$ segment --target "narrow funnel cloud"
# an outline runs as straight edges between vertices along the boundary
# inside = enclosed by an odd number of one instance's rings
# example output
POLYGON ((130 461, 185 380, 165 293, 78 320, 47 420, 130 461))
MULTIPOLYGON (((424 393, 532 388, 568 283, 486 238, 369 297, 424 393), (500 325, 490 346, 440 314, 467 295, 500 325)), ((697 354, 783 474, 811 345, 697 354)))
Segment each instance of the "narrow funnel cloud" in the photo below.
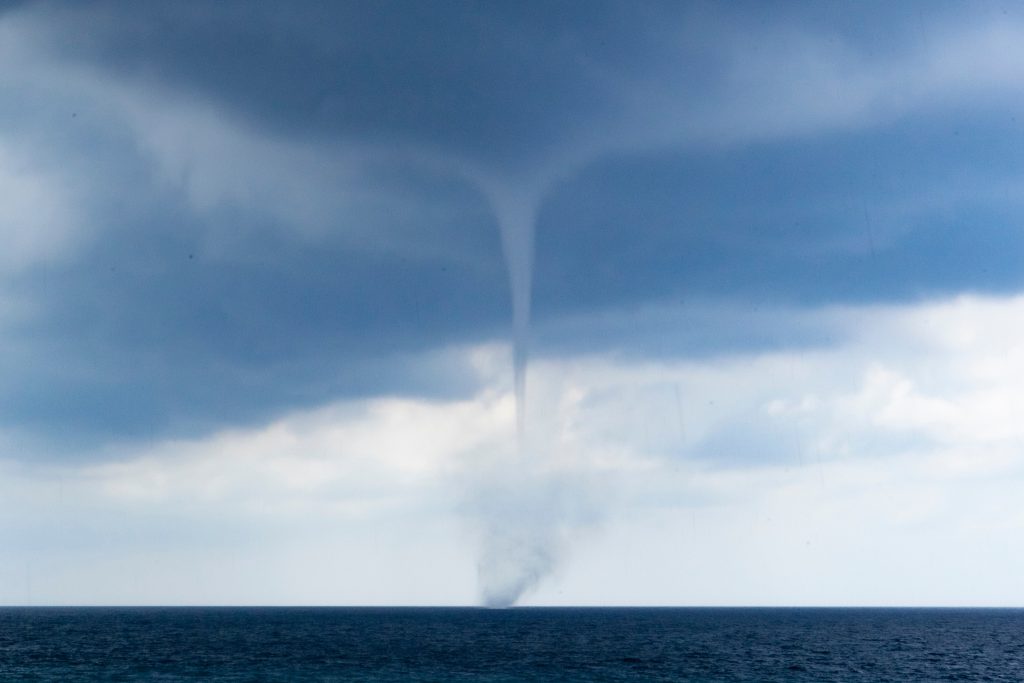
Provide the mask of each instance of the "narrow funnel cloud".
POLYGON ((513 356, 514 388, 516 400, 517 441, 521 451, 525 438, 526 388, 532 289, 532 276, 536 205, 535 192, 515 192, 504 188, 491 191, 491 199, 499 223, 504 253, 510 280, 513 320, 513 356))

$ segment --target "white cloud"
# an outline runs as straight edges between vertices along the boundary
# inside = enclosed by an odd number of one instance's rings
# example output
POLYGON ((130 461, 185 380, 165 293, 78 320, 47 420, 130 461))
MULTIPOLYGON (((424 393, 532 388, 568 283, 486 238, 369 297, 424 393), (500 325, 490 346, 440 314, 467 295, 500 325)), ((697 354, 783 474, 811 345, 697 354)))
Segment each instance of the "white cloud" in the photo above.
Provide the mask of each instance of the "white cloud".
POLYGON ((402 399, 383 399, 329 407, 284 418, 256 431, 229 431, 198 441, 170 441, 131 457, 78 470, 81 483, 109 499, 127 505, 185 506, 191 509, 229 505, 255 515, 278 519, 307 516, 365 517, 369 515, 413 508, 455 470, 466 454, 493 447, 508 428, 511 408, 504 398, 481 399, 469 402, 434 404, 402 399))
MULTIPOLYGON (((489 387, 477 400, 445 403, 391 399, 335 405, 283 418, 262 428, 156 445, 103 464, 51 466, 7 465, 0 477, 0 529, 10 557, 36 563, 36 601, 133 601, 226 601, 473 602, 475 523, 462 518, 495 494, 503 472, 509 485, 540 486, 534 493, 493 499, 494 504, 557 506, 561 525, 555 574, 526 599, 538 603, 1023 604, 1018 584, 1024 511, 1017 502, 1024 477, 1024 430, 1015 408, 1023 404, 1024 297, 1001 299, 962 298, 923 306, 830 310, 817 315, 847 327, 849 335, 838 347, 681 362, 640 362, 599 357, 536 361, 531 369, 526 455, 516 455, 506 350, 488 347, 467 351, 489 387), (116 556, 144 574, 135 593, 103 575, 117 570, 116 556), (406 565, 420 562, 433 567, 415 590, 406 587, 406 565), (744 427, 751 419, 777 428, 750 437, 744 427), (205 578, 176 585, 169 567, 205 578), (783 441, 770 458, 763 458, 765 435, 783 441), (700 448, 710 440, 741 451, 728 454, 700 448), (75 578, 60 569, 64 562, 88 567, 75 578), (317 558, 331 571, 302 569, 317 558), (728 443, 711 439, 722 431, 738 435, 728 443), (551 499, 549 485, 568 492, 551 499)), ((20 601, 24 585, 19 579, 1 597, 20 601)), ((4 570, 19 575, 24 566, 11 559, 4 570)))

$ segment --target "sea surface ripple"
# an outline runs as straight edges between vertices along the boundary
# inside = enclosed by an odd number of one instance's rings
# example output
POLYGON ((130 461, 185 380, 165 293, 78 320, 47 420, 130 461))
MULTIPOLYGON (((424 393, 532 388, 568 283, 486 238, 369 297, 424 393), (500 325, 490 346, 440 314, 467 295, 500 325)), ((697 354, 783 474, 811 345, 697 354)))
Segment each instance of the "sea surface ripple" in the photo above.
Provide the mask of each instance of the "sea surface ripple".
POLYGON ((1024 610, 934 609, 543 608, 496 610, 465 608, 0 608, 0 680, 9 681, 350 681, 836 681, 1024 681, 1024 610))

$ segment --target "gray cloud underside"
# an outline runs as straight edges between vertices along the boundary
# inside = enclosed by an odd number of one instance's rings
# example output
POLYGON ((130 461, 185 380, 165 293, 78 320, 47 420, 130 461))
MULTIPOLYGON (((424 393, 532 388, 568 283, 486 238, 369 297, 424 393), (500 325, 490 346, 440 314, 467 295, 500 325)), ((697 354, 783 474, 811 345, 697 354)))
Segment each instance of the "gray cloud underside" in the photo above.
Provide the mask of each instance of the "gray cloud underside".
POLYGON ((393 393, 449 395, 473 390, 472 373, 443 354, 422 362, 419 353, 503 337, 510 327, 509 295, 496 222, 474 169, 488 169, 500 177, 548 176, 538 209, 533 307, 543 354, 630 348, 639 353, 681 354, 829 341, 828 332, 779 328, 763 310, 913 300, 962 292, 1013 292, 1024 284, 1024 234, 1019 227, 1023 135, 1014 96, 994 74, 993 85, 924 93, 913 106, 874 82, 905 63, 948 69, 934 45, 959 24, 991 26, 999 9, 979 6, 965 19, 960 5, 883 8, 687 5, 462 3, 240 4, 28 3, 0 17, 33 37, 29 58, 47 63, 46 79, 20 84, 17 97, 0 98, 0 133, 29 142, 29 157, 73 188, 71 207, 87 226, 56 259, 14 265, 3 275, 2 292, 21 312, 0 317, 5 352, 0 362, 0 415, 7 429, 66 444, 202 431, 340 397, 393 393), (774 45, 772 35, 806 38, 809 88, 831 87, 841 103, 868 92, 855 110, 817 109, 795 96, 793 110, 766 111, 760 89, 785 80, 801 52, 759 55, 744 51, 774 45), (670 329, 646 335, 614 312, 677 304, 670 329), (257 148, 251 159, 215 153, 221 124, 246 133, 227 151, 257 148), (214 112, 209 129, 159 109, 164 102, 188 102, 185 112, 214 112), (686 303, 695 300, 726 313, 688 317, 686 303), (192 138, 203 148, 168 161, 168 154, 192 138), (105 87, 84 96, 83 73, 105 87), (355 147, 362 160, 352 168, 344 150, 355 147))

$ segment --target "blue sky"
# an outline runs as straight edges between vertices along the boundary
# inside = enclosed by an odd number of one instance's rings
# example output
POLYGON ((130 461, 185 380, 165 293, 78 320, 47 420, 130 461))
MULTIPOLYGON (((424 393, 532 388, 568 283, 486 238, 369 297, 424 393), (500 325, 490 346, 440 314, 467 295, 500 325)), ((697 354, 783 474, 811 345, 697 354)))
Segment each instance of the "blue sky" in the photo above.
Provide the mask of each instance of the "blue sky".
POLYGON ((13 3, 0 8, 0 360, 0 486, 7 491, 0 527, 4 603, 469 603, 501 593, 540 603, 751 604, 1021 604, 1018 490, 1024 434, 1017 426, 1022 257, 1024 14, 1013 3, 465 3, 13 3), (530 350, 526 437, 516 446, 512 349, 514 319, 530 350), (978 567, 957 564, 968 549, 978 567))

